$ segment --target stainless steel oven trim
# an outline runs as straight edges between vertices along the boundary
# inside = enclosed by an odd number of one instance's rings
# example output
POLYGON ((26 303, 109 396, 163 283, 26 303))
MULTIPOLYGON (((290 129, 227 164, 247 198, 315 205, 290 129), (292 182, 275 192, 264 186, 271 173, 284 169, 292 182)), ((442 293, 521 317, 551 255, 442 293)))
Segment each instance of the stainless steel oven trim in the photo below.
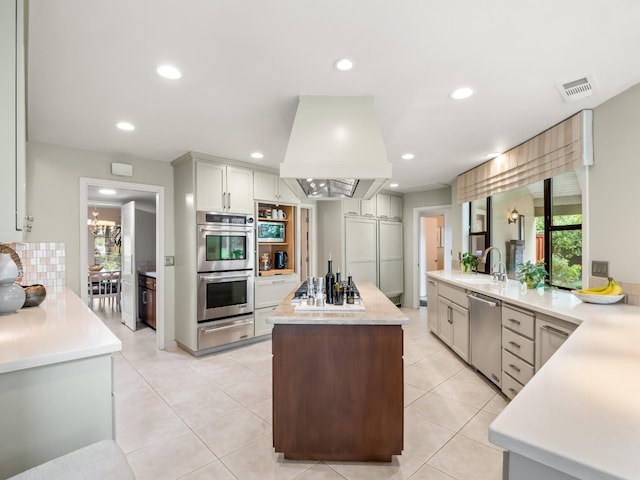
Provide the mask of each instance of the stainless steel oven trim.
POLYGON ((197 225, 196 237, 197 239, 197 272, 204 272, 230 270, 253 269, 255 262, 255 239, 253 226, 213 225, 197 225), (224 236, 236 236, 239 234, 246 236, 246 258, 236 260, 232 259, 228 260, 206 261, 206 246, 205 237, 209 234, 220 234, 224 236))
POLYGON ((197 321, 200 322, 225 318, 240 315, 252 314, 254 310, 254 277, 253 270, 245 270, 241 271, 217 272, 203 273, 197 274, 197 321), (239 305, 233 305, 211 309, 206 309, 206 287, 208 283, 224 283, 239 280, 247 281, 247 303, 239 305))
POLYGON ((198 327, 197 338, 198 336, 198 350, 204 350, 248 339, 254 337, 254 317, 251 315, 236 319, 226 320, 220 320, 207 323, 198 327))

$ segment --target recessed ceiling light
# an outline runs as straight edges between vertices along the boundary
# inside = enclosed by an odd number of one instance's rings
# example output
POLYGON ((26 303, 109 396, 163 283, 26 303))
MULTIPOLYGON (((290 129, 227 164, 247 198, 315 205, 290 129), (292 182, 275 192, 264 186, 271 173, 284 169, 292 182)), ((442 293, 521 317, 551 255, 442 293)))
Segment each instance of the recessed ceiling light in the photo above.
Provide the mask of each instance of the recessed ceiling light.
POLYGON ((305 180, 309 183, 311 183, 313 180, 313 178, 308 178, 305 180))
POLYGON ((116 190, 105 188, 101 189, 99 189, 99 193, 105 195, 114 195, 117 193, 116 190))
POLYGON ((456 99, 464 99, 469 97, 473 94, 473 90, 470 88, 466 87, 462 87, 455 90, 450 94, 451 98, 456 99))
POLYGON ((252 152, 250 156, 255 159, 260 159, 264 158, 264 155, 260 152, 252 152))
POLYGON ((492 153, 488 153, 484 156, 488 159, 491 159, 499 156, 502 155, 502 152, 490 152, 492 153))
POLYGON ((126 131, 133 131, 135 128, 136 127, 132 124, 128 122, 120 122, 116 124, 117 128, 126 131))
POLYGON ((388 187, 392 188, 396 188, 400 185, 397 183, 392 183, 388 185, 390 186, 388 187))
POLYGON ((343 58, 339 59, 334 62, 334 66, 337 70, 342 71, 347 71, 352 69, 353 67, 353 61, 350 59, 346 58, 343 58))
POLYGON ((410 153, 406 153, 401 156, 401 158, 404 160, 412 160, 414 158, 414 154, 410 153))
POLYGON ((160 76, 164 78, 175 80, 176 79, 180 79, 182 75, 181 73, 175 66, 167 64, 163 64, 156 67, 156 73, 160 76))

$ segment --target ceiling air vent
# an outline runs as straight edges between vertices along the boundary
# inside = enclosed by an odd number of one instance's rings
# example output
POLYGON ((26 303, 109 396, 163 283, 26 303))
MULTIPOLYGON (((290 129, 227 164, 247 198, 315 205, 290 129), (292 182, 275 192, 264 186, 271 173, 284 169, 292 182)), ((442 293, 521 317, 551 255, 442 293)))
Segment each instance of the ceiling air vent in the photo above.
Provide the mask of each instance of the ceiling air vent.
POLYGON ((593 82, 588 77, 584 77, 567 83, 556 85, 564 101, 567 102, 573 101, 593 95, 593 82))

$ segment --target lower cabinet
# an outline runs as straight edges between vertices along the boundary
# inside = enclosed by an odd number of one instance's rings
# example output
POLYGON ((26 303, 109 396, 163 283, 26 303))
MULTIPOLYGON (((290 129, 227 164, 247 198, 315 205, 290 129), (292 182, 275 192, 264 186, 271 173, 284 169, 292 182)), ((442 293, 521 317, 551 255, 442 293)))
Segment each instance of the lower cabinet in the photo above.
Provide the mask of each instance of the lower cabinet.
POLYGON ((468 302, 465 290, 454 287, 444 284, 440 284, 438 290, 438 329, 440 338, 448 345, 463 359, 468 362, 469 360, 469 319, 468 302))
POLYGON ((438 282, 429 278, 427 281, 427 314, 428 326, 431 331, 437 335, 439 332, 438 303, 438 282))
POLYGON ((534 313, 503 304, 502 309, 502 391, 509 398, 514 398, 532 377, 534 373, 534 359, 535 317, 534 313))
POLYGON ((536 318, 535 367, 536 373, 546 362, 565 341, 577 326, 556 318, 549 317, 543 314, 538 314, 536 318))
POLYGON ((286 275, 273 277, 264 277, 256 278, 254 300, 255 304, 254 321, 254 336, 258 336, 271 334, 273 324, 266 323, 266 319, 279 303, 300 283, 298 277, 294 275, 286 275))

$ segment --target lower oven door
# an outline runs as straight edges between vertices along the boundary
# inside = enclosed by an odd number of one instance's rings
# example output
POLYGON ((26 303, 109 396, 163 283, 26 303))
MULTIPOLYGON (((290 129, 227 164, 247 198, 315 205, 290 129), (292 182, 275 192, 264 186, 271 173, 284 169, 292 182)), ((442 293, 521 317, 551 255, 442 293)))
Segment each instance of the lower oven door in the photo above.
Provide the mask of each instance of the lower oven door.
POLYGON ((247 339, 254 336, 254 317, 251 315, 244 317, 237 317, 232 319, 209 322, 199 325, 198 330, 198 350, 200 351, 215 347, 224 345, 247 339))
POLYGON ((254 308, 254 281, 253 270, 246 270, 242 271, 201 273, 197 277, 197 318, 198 322, 235 316, 253 314, 254 308))

